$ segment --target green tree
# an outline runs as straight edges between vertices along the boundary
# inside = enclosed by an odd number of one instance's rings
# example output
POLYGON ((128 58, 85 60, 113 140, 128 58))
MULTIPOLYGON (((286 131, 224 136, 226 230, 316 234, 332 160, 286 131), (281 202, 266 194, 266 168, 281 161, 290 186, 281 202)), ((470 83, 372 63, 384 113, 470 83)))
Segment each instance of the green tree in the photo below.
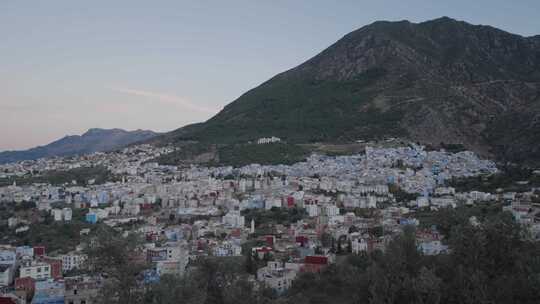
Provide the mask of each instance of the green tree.
POLYGON ((95 239, 93 239, 87 249, 88 263, 91 271, 104 277, 105 281, 103 286, 100 292, 99 303, 115 303, 122 304, 143 303, 144 297, 145 289, 141 284, 141 275, 148 267, 144 256, 142 256, 142 240, 138 234, 131 233, 126 237, 122 236, 110 229, 100 228, 95 239))
POLYGON ((153 284, 146 290, 144 302, 150 304, 174 304, 178 303, 189 304, 195 304, 202 303, 205 297, 204 293, 199 285, 200 281, 195 275, 184 277, 168 275, 163 275, 160 279, 159 283, 153 284))
POLYGON ((323 232, 321 236, 321 242, 323 247, 328 248, 332 247, 333 241, 333 237, 327 232, 323 232))

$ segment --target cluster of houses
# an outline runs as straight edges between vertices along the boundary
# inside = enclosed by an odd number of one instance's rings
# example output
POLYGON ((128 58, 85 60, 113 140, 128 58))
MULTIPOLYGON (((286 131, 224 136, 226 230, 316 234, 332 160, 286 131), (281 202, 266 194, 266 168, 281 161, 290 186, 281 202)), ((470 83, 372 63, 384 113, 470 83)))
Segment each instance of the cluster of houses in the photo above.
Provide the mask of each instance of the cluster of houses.
MULTIPOLYGON (((486 193, 475 191, 460 193, 448 185, 449 179, 496 173, 497 169, 493 162, 481 159, 471 152, 449 153, 442 151, 425 151, 422 147, 413 144, 407 147, 387 148, 366 147, 365 154, 335 157, 312 155, 306 161, 290 165, 264 165, 253 164, 239 168, 190 166, 186 167, 164 166, 148 161, 174 148, 155 148, 146 145, 131 147, 118 152, 98 153, 78 158, 55 159, 4 165, 0 170, 7 172, 37 171, 53 167, 57 170, 79 166, 104 165, 122 181, 83 185, 70 184, 59 186, 36 184, 25 186, 12 185, 0 188, 0 204, 34 202, 35 208, 22 212, 15 212, 0 223, 14 232, 15 237, 29 233, 34 223, 43 221, 43 215, 50 216, 55 224, 83 223, 80 234, 87 234, 100 225, 107 225, 128 234, 139 233, 145 237, 143 256, 152 267, 143 276, 145 283, 157 282, 163 274, 182 276, 203 257, 250 257, 258 266, 251 280, 281 293, 288 289, 298 274, 304 272, 318 272, 336 260, 336 255, 383 250, 391 239, 409 225, 420 226, 414 212, 419 209, 433 209, 506 201, 506 207, 521 224, 528 225, 535 236, 540 237, 539 208, 533 203, 536 191, 525 193, 486 193), (253 218, 245 218, 254 211, 271 214, 277 210, 301 216, 285 223, 259 223, 253 218), (404 200, 396 191, 408 194, 404 200)), ((70 273, 84 267, 83 244, 68 251, 45 254, 45 244, 31 244, 35 247, 4 246, 0 248, 0 286, 6 297, 13 297, 15 302, 31 299, 31 303, 91 303, 103 279, 70 273)), ((428 255, 441 254, 449 250, 436 227, 416 230, 419 250, 428 255)))
POLYGON ((2 245, 0 249, 0 288, 4 296, 0 297, 4 303, 38 303, 42 304, 57 303, 75 303, 79 304, 90 303, 96 297, 101 285, 101 278, 84 275, 68 275, 73 271, 82 267, 87 257, 82 252, 73 252, 53 257, 47 255, 45 246, 17 246, 2 245))

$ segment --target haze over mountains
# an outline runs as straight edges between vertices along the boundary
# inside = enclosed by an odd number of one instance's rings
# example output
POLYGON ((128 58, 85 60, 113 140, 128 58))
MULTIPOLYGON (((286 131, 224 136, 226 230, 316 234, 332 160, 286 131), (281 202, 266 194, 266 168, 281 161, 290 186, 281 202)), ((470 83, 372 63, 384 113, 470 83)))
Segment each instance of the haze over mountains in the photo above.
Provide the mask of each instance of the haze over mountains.
POLYGON ((49 144, 22 151, 10 151, 0 152, 0 163, 15 162, 25 160, 31 160, 46 157, 79 155, 97 152, 104 152, 114 150, 133 143, 150 139, 159 134, 152 131, 144 130, 127 131, 120 129, 105 129, 93 128, 81 135, 76 135, 66 136, 49 144))
POLYGON ((161 142, 176 142, 186 140, 219 143, 243 142, 264 136, 278 136, 290 142, 334 141, 345 142, 360 139, 379 139, 387 137, 400 137, 436 146, 445 143, 461 144, 484 155, 515 161, 540 161, 540 36, 524 37, 506 32, 493 27, 474 25, 445 17, 417 24, 406 21, 394 22, 380 21, 353 31, 319 54, 299 66, 278 75, 241 96, 208 121, 184 127, 157 138, 161 142))

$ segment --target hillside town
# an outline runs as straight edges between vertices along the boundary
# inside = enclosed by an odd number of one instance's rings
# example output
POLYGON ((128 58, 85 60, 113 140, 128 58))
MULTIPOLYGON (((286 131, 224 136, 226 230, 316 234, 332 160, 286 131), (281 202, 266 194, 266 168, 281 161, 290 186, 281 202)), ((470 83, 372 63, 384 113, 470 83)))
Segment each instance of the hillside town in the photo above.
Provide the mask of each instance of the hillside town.
MULTIPOLYGON (((87 252, 98 230, 111 229, 125 236, 136 234, 143 237, 143 248, 137 255, 151 266, 142 273, 140 279, 143 284, 152 284, 165 275, 183 276, 206 257, 247 259, 255 262, 250 281, 262 288, 272 289, 277 295, 287 292, 299 274, 308 272, 317 273, 347 255, 357 255, 385 249, 389 242, 407 226, 416 226, 417 248, 425 255, 445 254, 450 250, 444 234, 437 226, 429 224, 419 215, 444 209, 480 205, 492 205, 508 212, 529 231, 532 239, 540 239, 540 208, 534 199, 538 197, 538 188, 521 193, 500 191, 490 192, 470 191, 462 193, 450 185, 452 180, 490 175, 499 172, 494 162, 480 158, 472 152, 427 151, 423 146, 412 144, 392 148, 366 144, 365 153, 340 156, 313 154, 304 161, 290 165, 265 165, 253 164, 242 167, 207 167, 199 165, 168 166, 160 165, 153 160, 178 148, 146 145, 132 146, 116 152, 98 153, 83 156, 45 159, 0 165, 0 179, 15 181, 11 184, 0 188, 1 224, 0 255, 0 295, 13 303, 52 303, 91 304, 108 278, 87 270, 87 252), (99 166, 106 168, 111 179, 100 183, 93 179, 55 184, 45 182, 17 184, 27 176, 36 176, 49 171, 59 172, 99 166), (52 234, 63 229, 71 231, 69 235, 46 235, 49 228, 52 234)), ((257 144, 280 143, 273 137, 257 140, 257 144)))

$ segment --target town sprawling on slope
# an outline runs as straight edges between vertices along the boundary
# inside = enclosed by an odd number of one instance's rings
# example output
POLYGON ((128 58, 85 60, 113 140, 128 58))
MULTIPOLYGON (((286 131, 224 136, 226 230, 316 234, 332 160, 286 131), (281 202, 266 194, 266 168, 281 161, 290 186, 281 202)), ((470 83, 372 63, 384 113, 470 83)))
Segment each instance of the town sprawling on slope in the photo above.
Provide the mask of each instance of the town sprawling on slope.
MULTIPOLYGON (((129 271, 107 260, 115 237, 127 243, 125 237, 133 237, 133 251, 125 255, 127 265, 138 271, 140 283, 127 286, 143 294, 141 284, 160 285, 163 278, 193 276, 196 269, 207 269, 206 260, 227 262, 237 276, 273 297, 284 300, 295 295, 288 290, 308 275, 324 273, 330 267, 351 263, 345 258, 362 257, 367 261, 370 254, 387 251, 409 227, 413 227, 415 250, 425 257, 450 255, 455 249, 451 247, 452 224, 478 229, 496 220, 493 216, 506 211, 528 234, 521 242, 534 242, 540 240, 540 209, 539 186, 540 172, 531 172, 530 181, 511 182, 493 190, 480 191, 468 189, 463 181, 489 180, 501 173, 494 162, 480 158, 472 152, 425 151, 424 147, 413 143, 403 146, 366 142, 362 153, 338 156, 312 154, 303 161, 288 165, 204 166, 188 165, 182 166, 160 165, 154 160, 179 148, 176 147, 132 146, 116 152, 96 153, 78 157, 54 158, 0 165, 0 178, 5 184, 0 189, 1 227, 0 286, 14 296, 30 299, 35 303, 92 303, 116 280, 115 271, 129 271), (438 223, 441 214, 454 212, 464 219, 449 218, 438 223), (42 176, 56 177, 46 183, 42 176)), ((276 137, 257 140, 253 145, 280 145, 276 137)), ((475 244, 475 246, 495 246, 499 244, 475 244)))

